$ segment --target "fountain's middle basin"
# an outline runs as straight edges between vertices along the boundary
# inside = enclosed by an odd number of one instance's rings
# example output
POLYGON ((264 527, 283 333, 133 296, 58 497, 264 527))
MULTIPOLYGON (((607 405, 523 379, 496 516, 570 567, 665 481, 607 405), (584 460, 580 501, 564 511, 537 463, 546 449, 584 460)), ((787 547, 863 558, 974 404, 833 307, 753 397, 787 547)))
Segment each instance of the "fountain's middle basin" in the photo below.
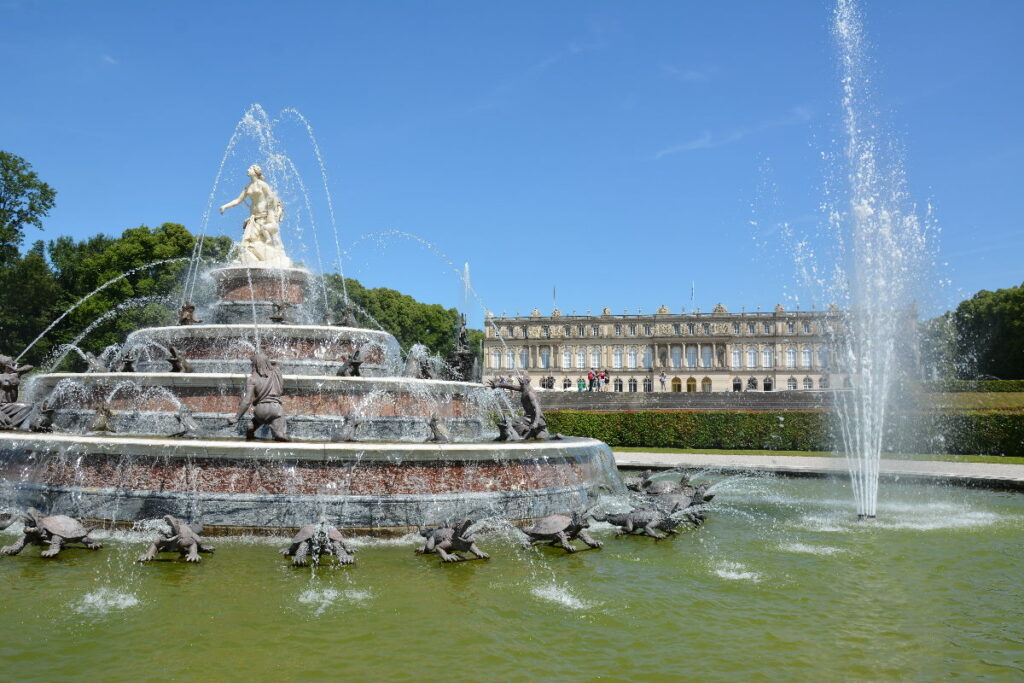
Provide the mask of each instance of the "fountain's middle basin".
POLYGON ((201 521, 211 532, 274 531, 296 527, 325 514, 340 528, 387 534, 467 516, 525 520, 587 507, 595 502, 600 491, 620 491, 610 448, 598 440, 573 438, 551 442, 422 444, 400 443, 287 443, 53 434, 0 433, 0 449, 8 454, 2 475, 14 485, 17 502, 113 525, 168 514, 201 521))

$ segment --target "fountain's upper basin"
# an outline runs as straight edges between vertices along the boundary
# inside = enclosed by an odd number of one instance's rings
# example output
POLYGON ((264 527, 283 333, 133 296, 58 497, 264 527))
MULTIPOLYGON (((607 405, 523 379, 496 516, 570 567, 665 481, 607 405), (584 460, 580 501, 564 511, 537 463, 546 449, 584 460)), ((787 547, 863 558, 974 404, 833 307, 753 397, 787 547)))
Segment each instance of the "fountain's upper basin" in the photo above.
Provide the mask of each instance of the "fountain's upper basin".
MULTIPOLYGON (((492 438, 497 434, 487 414, 494 400, 491 390, 477 383, 390 377, 353 377, 285 375, 282 402, 290 433, 294 438, 329 441, 347 417, 355 417, 360 423, 354 436, 358 440, 383 440, 399 442, 422 442, 432 435, 427 420, 436 416, 456 441, 475 441, 492 438)), ((248 375, 228 373, 162 373, 54 373, 35 376, 26 390, 27 400, 39 403, 46 401, 55 408, 54 424, 58 432, 84 433, 90 430, 96 409, 105 404, 114 412, 111 424, 117 434, 162 435, 177 433, 181 428, 176 417, 181 406, 187 407, 207 437, 239 437, 239 426, 227 424, 237 409, 248 375)))

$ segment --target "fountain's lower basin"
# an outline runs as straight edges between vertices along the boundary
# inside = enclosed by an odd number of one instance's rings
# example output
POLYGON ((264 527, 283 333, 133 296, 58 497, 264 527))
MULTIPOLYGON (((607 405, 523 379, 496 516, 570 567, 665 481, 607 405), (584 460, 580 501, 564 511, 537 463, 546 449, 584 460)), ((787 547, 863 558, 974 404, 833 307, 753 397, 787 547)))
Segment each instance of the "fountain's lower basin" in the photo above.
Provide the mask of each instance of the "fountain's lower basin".
POLYGON ((582 510, 594 502, 601 491, 621 491, 610 448, 597 440, 574 438, 551 442, 430 444, 388 443, 284 443, 48 434, 4 433, 0 435, 0 474, 12 489, 10 497, 22 506, 30 505, 108 524, 130 523, 167 514, 201 521, 210 533, 289 530, 326 514, 338 527, 377 534, 404 533, 411 528, 466 516, 525 520, 570 510, 582 510))

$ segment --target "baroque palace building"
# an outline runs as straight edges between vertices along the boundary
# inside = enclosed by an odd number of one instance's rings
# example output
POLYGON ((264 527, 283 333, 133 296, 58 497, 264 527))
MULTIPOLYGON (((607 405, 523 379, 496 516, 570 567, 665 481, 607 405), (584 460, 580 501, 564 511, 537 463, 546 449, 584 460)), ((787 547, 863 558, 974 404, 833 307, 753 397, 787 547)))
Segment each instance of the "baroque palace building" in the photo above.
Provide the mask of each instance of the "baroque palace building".
POLYGON ((703 392, 821 390, 849 386, 849 379, 832 374, 829 340, 842 315, 834 306, 827 311, 792 312, 778 305, 773 312, 731 313, 720 303, 709 313, 672 313, 664 305, 653 314, 613 314, 606 307, 599 316, 564 316, 557 308, 547 317, 535 308, 529 317, 488 317, 484 345, 484 380, 529 372, 537 386, 545 379, 550 388, 576 390, 578 380, 592 370, 607 370, 611 383, 605 390, 625 392, 703 392))

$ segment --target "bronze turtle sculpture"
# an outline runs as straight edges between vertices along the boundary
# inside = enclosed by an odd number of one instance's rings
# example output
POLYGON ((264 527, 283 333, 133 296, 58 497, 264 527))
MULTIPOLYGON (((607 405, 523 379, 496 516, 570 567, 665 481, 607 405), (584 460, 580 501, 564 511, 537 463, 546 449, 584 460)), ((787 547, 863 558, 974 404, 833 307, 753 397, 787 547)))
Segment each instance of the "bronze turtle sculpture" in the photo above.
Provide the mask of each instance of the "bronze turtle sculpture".
POLYGON ((200 536, 202 529, 201 525, 190 526, 172 515, 166 515, 162 517, 170 529, 158 531, 158 537, 151 545, 145 554, 139 557, 138 562, 147 562, 153 560, 158 553, 165 552, 177 552, 186 562, 197 563, 201 561, 200 553, 212 553, 215 549, 200 536))
POLYGON ((416 550, 417 554, 427 554, 434 553, 438 554, 443 562, 458 562, 466 559, 457 553, 462 552, 469 552, 479 559, 489 559, 490 555, 476 547, 472 529, 473 520, 467 518, 459 522, 457 526, 447 523, 440 527, 421 530, 420 534, 426 538, 423 547, 416 550))
POLYGON ((604 544, 591 537, 587 530, 589 523, 584 515, 573 513, 571 515, 561 514, 550 515, 535 521, 534 525, 522 530, 528 538, 523 547, 529 547, 534 543, 546 541, 552 546, 559 546, 572 554, 578 550, 569 542, 578 538, 591 548, 601 548, 604 544))
POLYGON ((296 566, 306 566, 311 556, 314 564, 318 564, 321 554, 333 554, 337 559, 337 563, 341 565, 349 565, 354 564, 355 560, 353 556, 356 550, 347 546, 341 533, 335 526, 328 524, 324 519, 317 523, 302 526, 293 538, 290 547, 280 549, 280 554, 293 557, 292 564, 296 566))
MULTIPOLYGON (((89 531, 76 519, 63 515, 44 516, 34 508, 29 508, 19 517, 24 525, 22 536, 14 544, 0 548, 0 555, 17 555, 27 544, 50 546, 39 555, 48 558, 56 556, 67 543, 80 543, 90 550, 98 550, 103 546, 89 538, 89 531)), ((17 519, 15 515, 6 512, 1 516, 7 519, 0 519, 0 530, 6 529, 17 519)))

